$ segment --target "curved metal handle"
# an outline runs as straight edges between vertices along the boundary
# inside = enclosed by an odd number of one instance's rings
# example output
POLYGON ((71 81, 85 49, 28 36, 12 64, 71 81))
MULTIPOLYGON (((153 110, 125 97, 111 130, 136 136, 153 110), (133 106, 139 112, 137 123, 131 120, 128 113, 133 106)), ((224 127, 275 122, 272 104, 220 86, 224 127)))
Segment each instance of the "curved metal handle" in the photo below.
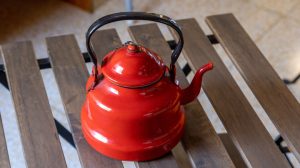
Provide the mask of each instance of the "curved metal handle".
POLYGON ((183 35, 181 31, 181 29, 174 20, 166 16, 152 13, 140 12, 121 12, 119 13, 111 14, 98 19, 90 26, 86 34, 86 45, 88 53, 90 56, 94 65, 94 69, 95 85, 97 82, 98 71, 97 68, 97 60, 96 55, 91 44, 91 37, 94 32, 102 26, 112 22, 124 20, 145 20, 157 22, 165 24, 171 27, 178 33, 179 39, 175 48, 171 56, 170 71, 170 76, 173 81, 174 81, 175 77, 175 63, 177 60, 182 50, 184 42, 183 39, 183 35))

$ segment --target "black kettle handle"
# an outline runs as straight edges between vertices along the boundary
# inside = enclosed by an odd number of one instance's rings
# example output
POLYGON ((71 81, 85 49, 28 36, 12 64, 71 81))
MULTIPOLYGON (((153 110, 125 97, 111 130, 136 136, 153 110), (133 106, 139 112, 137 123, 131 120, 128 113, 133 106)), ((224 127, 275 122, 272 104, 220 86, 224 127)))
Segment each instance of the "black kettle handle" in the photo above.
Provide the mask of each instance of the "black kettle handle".
POLYGON ((179 39, 175 48, 171 56, 170 71, 170 75, 172 80, 176 79, 175 78, 175 63, 177 60, 182 50, 184 42, 183 37, 183 35, 181 29, 176 22, 172 19, 166 16, 158 14, 153 13, 139 12, 119 12, 121 13, 116 13, 105 16, 97 20, 91 25, 86 33, 86 43, 87 51, 90 56, 95 67, 94 68, 95 83, 96 85, 98 73, 97 68, 97 60, 96 55, 91 44, 91 37, 94 32, 102 26, 112 22, 124 20, 145 20, 157 22, 165 24, 171 27, 178 33, 179 39))

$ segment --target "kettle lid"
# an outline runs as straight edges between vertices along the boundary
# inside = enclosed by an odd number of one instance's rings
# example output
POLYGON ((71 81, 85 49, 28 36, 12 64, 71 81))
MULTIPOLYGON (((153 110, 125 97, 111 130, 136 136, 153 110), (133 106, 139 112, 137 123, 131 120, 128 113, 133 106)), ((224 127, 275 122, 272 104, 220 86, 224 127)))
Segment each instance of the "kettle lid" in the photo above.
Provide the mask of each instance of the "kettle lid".
POLYGON ((111 52, 104 58, 101 66, 101 70, 104 76, 114 83, 120 86, 132 88, 142 87, 150 85, 156 82, 161 79, 164 74, 166 66, 164 64, 161 58, 156 54, 150 51, 144 47, 138 45, 132 42, 128 42, 121 47, 111 52))

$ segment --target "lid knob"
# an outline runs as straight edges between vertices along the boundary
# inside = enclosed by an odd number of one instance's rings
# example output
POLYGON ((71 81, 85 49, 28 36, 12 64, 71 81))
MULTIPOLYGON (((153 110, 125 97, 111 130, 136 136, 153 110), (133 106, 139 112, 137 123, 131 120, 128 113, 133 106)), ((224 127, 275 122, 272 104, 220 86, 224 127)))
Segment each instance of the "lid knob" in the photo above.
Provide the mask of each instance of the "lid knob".
POLYGON ((138 45, 130 41, 126 43, 127 47, 127 50, 131 52, 139 52, 140 50, 138 45))
POLYGON ((101 65, 101 71, 106 78, 115 84, 129 88, 135 88, 147 86, 156 82, 162 78, 164 74, 165 70, 165 66, 161 58, 156 54, 148 50, 142 46, 132 43, 127 43, 119 48, 115 50, 110 52, 104 59, 106 59, 106 63, 101 65))

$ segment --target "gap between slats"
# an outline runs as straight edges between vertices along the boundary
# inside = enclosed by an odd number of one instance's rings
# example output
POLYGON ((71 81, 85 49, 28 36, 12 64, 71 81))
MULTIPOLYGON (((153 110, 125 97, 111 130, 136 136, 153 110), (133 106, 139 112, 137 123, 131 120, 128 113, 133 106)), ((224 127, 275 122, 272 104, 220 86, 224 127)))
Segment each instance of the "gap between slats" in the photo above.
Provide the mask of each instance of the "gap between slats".
POLYGON ((32 167, 47 167, 51 166, 66 167, 66 165, 52 117, 50 108, 44 88, 40 72, 37 65, 32 45, 30 42, 16 42, 18 43, 4 45, 2 48, 4 58, 4 62, 6 66, 6 71, 17 115, 18 123, 20 130, 27 166, 32 167), (51 137, 46 138, 47 133, 51 133, 51 137), (21 54, 21 58, 19 54, 21 54))
MULTIPOLYGON (((16 114, 12 100, 11 94, 10 93, 5 87, 0 84, 0 89, 1 95, 0 93, 1 99, 0 97, 1 104, 3 104, 6 106, 1 106, 0 109, 5 138, 7 146, 8 154, 10 161, 10 163, 11 167, 24 168, 25 168, 26 163, 25 158, 23 151, 23 146, 21 141, 20 132, 17 119, 16 114)), ((0 61, 2 58, 2 53, 1 53, 0 57, 0 61)), ((3 52, 2 51, 0 48, 0 52, 3 52)))
MULTIPOLYGON (((50 69, 46 69, 40 70, 41 72, 45 87, 49 102, 52 112, 54 120, 55 119, 61 124, 70 132, 71 129, 69 123, 68 124, 67 114, 64 108, 63 109, 63 104, 60 96, 57 84, 55 80, 54 74, 52 68, 48 68, 50 69)), ((68 142, 61 136, 59 136, 60 141, 62 146, 62 148, 65 158, 67 165, 70 168, 76 168, 80 167, 80 163, 76 149, 68 142)))
POLYGON ((69 121, 71 125, 74 138, 78 153, 81 159, 82 166, 87 168, 94 167, 123 167, 121 161, 113 160, 102 155, 92 149, 83 138, 84 138, 81 131, 80 119, 81 107, 85 98, 85 84, 88 76, 88 72, 77 43, 73 35, 67 35, 63 36, 60 36, 48 38, 46 39, 49 51, 50 59, 57 83, 58 83, 60 94, 64 103, 65 110, 68 112, 69 121))
POLYGON ((256 97, 272 120, 291 149, 294 153, 296 157, 300 160, 300 145, 299 140, 300 136, 299 132, 300 112, 300 106, 296 99, 284 84, 270 64, 236 19, 232 14, 211 16, 207 18, 207 22, 221 43, 221 44, 244 78, 256 97), (238 34, 238 36, 232 36, 232 34, 238 34), (244 39, 241 42, 239 38, 244 39))
MULTIPOLYGON (((194 38, 192 42, 189 43, 191 44, 186 43, 190 47, 192 47, 188 49, 190 50, 184 50, 184 55, 187 56, 187 51, 191 54, 192 51, 194 56, 193 61, 189 60, 193 69, 195 70, 195 67, 193 67, 197 61, 203 63, 207 62, 210 58, 219 63, 218 57, 213 50, 211 45, 204 35, 203 32, 202 34, 198 25, 195 28, 195 22, 197 21, 193 20, 193 26, 185 29, 192 30, 185 34, 189 36, 190 40, 194 38), (198 51, 194 50, 198 48, 195 47, 199 47, 198 51), (205 40, 203 41, 202 41, 200 46, 200 40, 205 40), (205 56, 202 59, 201 56, 205 56), (193 32, 194 35, 190 34, 193 32), (203 48, 205 45, 205 49, 203 48)), ((265 153, 270 149, 274 151, 276 151, 276 155, 272 151, 272 155, 274 154, 273 158, 277 158, 278 163, 281 163, 286 166, 288 166, 287 162, 286 161, 275 145, 275 143, 273 143, 271 138, 267 138, 269 136, 268 135, 263 129, 264 127, 258 122, 261 120, 255 118, 257 117, 251 113, 255 113, 254 112, 247 103, 244 99, 239 91, 235 91, 234 95, 239 96, 241 96, 244 107, 245 112, 248 112, 244 115, 249 115, 249 116, 254 118, 256 123, 257 124, 252 124, 253 126, 257 127, 256 129, 261 131, 262 136, 266 138, 274 145, 267 145, 267 146, 271 147, 266 149, 265 148, 265 153), (283 162, 279 162, 278 158, 281 158, 279 159, 283 162)), ((219 74, 215 78, 207 77, 205 81, 205 77, 204 79, 204 90, 209 91, 208 96, 209 94, 209 97, 213 96, 214 100, 211 101, 213 102, 215 101, 220 98, 215 96, 216 89, 220 92, 220 89, 214 88, 212 88, 212 85, 217 85, 216 82, 220 85, 222 81, 217 81, 215 80, 219 80, 223 78, 222 74, 226 73, 226 78, 230 79, 229 83, 227 85, 226 82, 224 84, 219 86, 214 86, 217 87, 224 88, 225 86, 228 87, 233 87, 228 85, 230 84, 235 85, 232 81, 234 81, 230 76, 226 71, 226 67, 221 71, 218 66, 221 66, 222 68, 223 69, 222 64, 219 64, 214 67, 220 70, 212 72, 217 73, 219 74), (210 81, 210 85, 205 84, 209 81, 210 81), (214 79, 215 82, 211 81, 214 79)), ((263 158, 261 157, 255 156, 251 154, 252 152, 246 150, 242 150, 243 155, 244 159, 248 159, 251 158, 247 164, 250 165, 254 165, 258 166, 258 165, 262 166, 265 162, 261 160, 263 158)), ((242 131, 234 131, 234 136, 239 136, 237 137, 239 138, 234 140, 239 150, 247 148, 246 144, 244 143, 246 139, 243 139, 243 136, 238 133, 238 132, 242 133, 240 132, 242 131), (241 143, 242 146, 239 146, 239 143, 241 143)), ((224 116, 220 116, 222 117, 228 116, 227 117, 225 121, 223 117, 223 119, 223 122, 230 119, 231 118, 228 113, 228 110, 225 114, 224 107, 224 103, 222 103, 218 100, 218 104, 216 101, 214 106, 218 108, 218 113, 222 114, 224 116), (224 112, 220 113, 220 110, 224 112)), ((249 136, 248 132, 252 134, 250 130, 248 128, 247 130, 247 134, 245 131, 245 135, 249 136)), ((258 138, 262 140, 266 141, 265 139, 258 136, 252 138, 258 138)), ((254 121, 249 120, 247 121, 248 125, 254 122, 254 121)), ((269 158, 269 164, 273 163, 274 165, 274 159, 272 159, 272 162, 269 158)), ((186 22, 191 22, 192 19, 186 19, 186 22)), ((233 125, 227 122, 224 126, 233 125)), ((231 129, 229 131, 227 127, 227 131, 233 133, 231 129)), ((234 86, 234 88, 238 89, 238 87, 234 86)), ((265 143, 264 147, 266 144, 271 144, 265 142, 265 143)), ((263 149, 264 148, 259 148, 259 150, 263 149)), ((255 144, 256 146, 260 144, 255 144)), ((197 69, 199 67, 197 66, 196 66, 197 69)), ((191 55, 189 55, 191 59, 191 55)), ((242 129, 246 129, 245 127, 242 129)), ((229 96, 228 94, 227 97, 229 96)))
MULTIPOLYGON (((218 45, 214 45, 214 47, 217 52, 225 65, 236 82, 248 101, 255 111, 257 115, 269 133, 272 137, 274 141, 279 136, 280 136, 278 129, 276 128, 274 124, 253 93, 244 79, 238 71, 235 66, 229 58, 227 54, 219 44, 218 45)), ((287 156, 289 160, 295 167, 300 166, 300 164, 293 153, 291 151, 288 153, 286 153, 286 158, 287 156)))
MULTIPOLYGON (((18 126, 18 122, 16 118, 16 113, 12 104, 10 91, 5 88, 3 91, 2 87, 4 86, 0 86, 4 93, 2 91, 0 96, 8 98, 4 100, 5 107, 1 107, 3 108, 2 118, 5 118, 3 122, 3 126, 5 131, 5 135, 9 138, 7 142, 9 155, 11 164, 11 167, 24 168, 26 167, 26 163, 23 152, 22 148, 23 146, 21 141, 20 132, 18 126)), ((52 113, 54 119, 58 120, 63 126, 69 130, 69 126, 65 118, 65 113, 62 107, 62 105, 57 88, 53 74, 52 69, 50 68, 48 69, 40 70, 40 71, 50 105, 52 113)), ((75 148, 69 144, 66 140, 59 135, 59 138, 65 159, 68 167, 74 168, 79 166, 76 165, 80 165, 77 153, 75 148)), ((0 56, 0 63, 2 60, 0 56)))
MULTIPOLYGON (((233 167, 232 163, 230 159, 227 155, 223 146, 221 145, 218 146, 217 143, 222 144, 216 134, 214 133, 216 137, 211 135, 202 139, 202 140, 198 139, 199 143, 207 144, 205 146, 201 146, 202 150, 197 151, 192 154, 200 154, 199 157, 194 157, 193 160, 195 166, 200 167, 204 166, 211 167, 209 166, 215 167, 220 164, 226 167, 233 167), (211 137, 215 146, 213 147, 208 143, 206 143, 206 138, 211 137), (220 154, 222 156, 214 158, 215 156, 220 154)), ((157 25, 153 24, 149 24, 147 25, 143 25, 133 26, 129 29, 131 34, 139 44, 143 45, 158 53, 162 57, 167 65, 170 58, 171 52, 163 37, 158 29, 157 25)), ((181 80, 180 84, 184 83, 185 88, 188 84, 182 71, 178 71, 177 77, 181 80)), ((209 122, 204 113, 201 109, 198 113, 204 117, 203 121, 209 122)), ((204 127, 203 130, 208 131, 208 130, 214 132, 212 126, 208 123, 209 127, 204 127)), ((191 103, 187 106, 190 106, 194 103, 191 103)), ((191 114, 191 112, 187 112, 187 114, 191 114)), ((198 109, 202 108, 199 105, 198 109)), ((179 66, 177 69, 180 70, 179 66)), ((191 119, 193 117, 188 117, 191 119)), ((200 125, 204 123, 199 123, 200 125)), ((192 140, 191 138, 187 140, 192 140)), ((190 152, 192 151, 190 148, 190 152)), ((201 128, 198 129, 202 130, 201 128)), ((196 108, 196 106, 193 107, 196 108)))
MULTIPOLYGON (((227 54, 221 46, 220 44, 215 44, 213 46, 232 76, 247 99, 268 131, 271 135, 274 140, 279 134, 278 130, 277 129, 274 125, 269 117, 249 87, 238 71, 235 66, 229 58, 227 54)), ((198 99, 201 103, 203 107, 214 127, 217 132, 217 133, 222 134, 226 132, 226 131, 223 125, 211 104, 208 99, 204 91, 201 91, 201 93, 198 99)), ((293 165, 300 165, 300 164, 293 154, 294 153, 287 153, 288 156, 293 165)), ((188 80, 191 81, 193 76, 194 76, 194 72, 192 70, 189 75, 187 77, 188 80)), ((184 57, 179 58, 179 59, 183 59, 184 64, 179 65, 182 67, 186 64, 188 64, 184 57)))

